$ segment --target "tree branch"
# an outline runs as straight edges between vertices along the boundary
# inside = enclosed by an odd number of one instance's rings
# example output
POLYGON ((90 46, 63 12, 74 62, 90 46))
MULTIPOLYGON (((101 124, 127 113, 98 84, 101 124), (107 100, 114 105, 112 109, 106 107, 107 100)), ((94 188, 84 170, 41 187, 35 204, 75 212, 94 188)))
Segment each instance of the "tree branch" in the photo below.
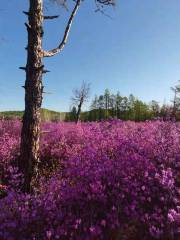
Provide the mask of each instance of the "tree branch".
POLYGON ((55 19, 59 17, 59 15, 54 15, 56 16, 44 16, 45 21, 46 20, 50 20, 55 19))
MULTIPOLYGON (((48 20, 51 19, 49 20, 54 19, 59 17, 59 15, 55 15, 53 16, 44 16, 42 17, 46 20, 48 20)), ((23 11, 24 14, 28 16, 30 16, 30 13, 26 11, 23 11)))
POLYGON ((77 0, 76 3, 76 4, 72 12, 67 24, 64 34, 63 38, 61 42, 58 47, 53 49, 49 51, 43 51, 42 53, 43 57, 51 57, 59 53, 60 52, 61 52, 65 45, 68 39, 69 34, 71 27, 73 21, 76 14, 78 10, 82 0, 77 0))

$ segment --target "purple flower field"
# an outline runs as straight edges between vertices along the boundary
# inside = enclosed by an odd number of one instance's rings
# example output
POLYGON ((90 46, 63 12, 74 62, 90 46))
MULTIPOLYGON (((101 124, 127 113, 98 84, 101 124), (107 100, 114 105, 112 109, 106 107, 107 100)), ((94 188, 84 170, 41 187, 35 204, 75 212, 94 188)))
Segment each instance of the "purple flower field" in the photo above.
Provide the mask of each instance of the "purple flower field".
POLYGON ((17 121, 0 121, 0 240, 105 240, 151 240, 155 239, 166 240, 178 240, 180 235, 180 130, 180 123, 158 121, 138 123, 113 120, 99 123, 81 123, 77 125, 73 123, 44 123, 42 127, 41 152, 41 177, 36 187, 36 192, 31 195, 26 195, 21 192, 20 187, 23 180, 16 166, 19 149, 21 122, 17 121))

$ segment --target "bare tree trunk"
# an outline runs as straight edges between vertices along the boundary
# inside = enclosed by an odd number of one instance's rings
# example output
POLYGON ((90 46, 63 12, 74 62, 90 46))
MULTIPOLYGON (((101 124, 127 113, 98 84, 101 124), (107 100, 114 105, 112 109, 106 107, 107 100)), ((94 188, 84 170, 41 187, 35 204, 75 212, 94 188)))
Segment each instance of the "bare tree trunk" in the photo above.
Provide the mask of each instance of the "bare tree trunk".
POLYGON ((24 184, 24 188, 23 188, 25 192, 30 192, 32 187, 32 177, 36 179, 38 175, 39 150, 40 138, 40 110, 42 102, 42 95, 43 91, 42 80, 43 69, 42 60, 42 44, 43 26, 42 28, 43 20, 43 15, 42 0, 29 0, 30 6, 28 14, 27 12, 29 22, 26 25, 28 33, 27 59, 27 64, 24 70, 26 71, 25 92, 25 110, 23 118, 23 123, 21 135, 20 164, 20 168, 21 168, 25 178, 24 184))
POLYGON ((80 119, 81 110, 82 104, 82 103, 81 101, 78 106, 78 109, 76 117, 76 123, 78 123, 80 119))
MULTIPOLYGON (((35 180, 38 178, 39 152, 40 138, 40 110, 42 102, 43 87, 42 82, 42 74, 48 72, 43 69, 42 60, 43 57, 51 57, 61 52, 66 44, 71 27, 75 16, 81 4, 82 0, 76 0, 75 5, 72 11, 67 24, 62 40, 58 46, 50 51, 46 51, 42 49, 43 23, 44 19, 54 19, 59 16, 43 16, 43 0, 29 0, 30 7, 28 12, 24 12, 28 17, 28 22, 26 25, 28 33, 27 60, 26 67, 22 67, 20 68, 26 71, 25 94, 25 110, 23 118, 23 123, 21 135, 20 157, 19 166, 23 173, 25 178, 24 187, 23 187, 25 192, 30 192, 32 188, 33 183, 32 179, 35 180)), ((114 4, 111 0, 103 1, 97 0, 101 4, 108 5, 112 5, 114 4)), ((83 100, 78 107, 77 121, 79 121, 83 100)))

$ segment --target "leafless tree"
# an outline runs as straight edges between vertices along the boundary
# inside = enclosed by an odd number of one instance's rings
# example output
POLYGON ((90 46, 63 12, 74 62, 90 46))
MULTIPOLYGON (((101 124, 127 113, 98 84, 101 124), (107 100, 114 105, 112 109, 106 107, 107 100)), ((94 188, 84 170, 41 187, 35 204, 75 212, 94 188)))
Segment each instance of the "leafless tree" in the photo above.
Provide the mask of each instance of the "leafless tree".
POLYGON ((80 88, 78 89, 74 89, 73 91, 73 95, 71 99, 72 101, 73 106, 75 106, 77 110, 76 113, 76 123, 78 123, 80 119, 80 116, 83 104, 88 100, 90 92, 90 83, 87 83, 83 81, 83 82, 80 88))
MULTIPOLYGON (((45 16, 43 13, 43 4, 46 0, 29 0, 29 11, 23 13, 28 16, 28 20, 25 24, 27 31, 28 35, 27 52, 27 62, 25 67, 20 67, 20 69, 25 70, 26 74, 26 79, 24 88, 25 90, 25 109, 23 119, 23 124, 22 128, 21 137, 20 156, 19 165, 24 175, 25 180, 23 188, 25 192, 30 192, 32 188, 34 180, 38 178, 39 173, 38 169, 40 158, 39 154, 40 136, 40 124, 41 120, 40 115, 40 110, 42 102, 44 89, 42 79, 43 74, 49 72, 44 67, 43 62, 43 58, 47 57, 51 57, 62 51, 67 41, 72 24, 75 16, 83 0, 74 0, 74 6, 70 14, 69 19, 65 28, 64 34, 58 46, 48 51, 42 48, 43 30, 43 26, 44 20, 50 20, 55 19, 59 16, 45 16)), ((98 6, 114 5, 114 0, 94 0, 98 6)), ((62 6, 66 5, 67 0, 57 0, 62 6)))

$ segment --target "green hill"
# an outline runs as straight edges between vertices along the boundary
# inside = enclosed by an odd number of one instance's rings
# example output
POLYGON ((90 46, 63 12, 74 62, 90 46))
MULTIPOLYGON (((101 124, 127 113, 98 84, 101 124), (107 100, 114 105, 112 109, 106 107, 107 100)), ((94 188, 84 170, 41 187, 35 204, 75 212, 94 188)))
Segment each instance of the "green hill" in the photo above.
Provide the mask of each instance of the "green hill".
MULTIPOLYGON (((43 121, 62 121, 66 119, 68 117, 69 113, 65 112, 59 112, 53 111, 46 109, 41 109, 41 117, 43 121)), ((0 112, 0 118, 4 117, 6 119, 14 119, 16 118, 21 119, 23 115, 23 111, 3 111, 5 112, 0 112)))

